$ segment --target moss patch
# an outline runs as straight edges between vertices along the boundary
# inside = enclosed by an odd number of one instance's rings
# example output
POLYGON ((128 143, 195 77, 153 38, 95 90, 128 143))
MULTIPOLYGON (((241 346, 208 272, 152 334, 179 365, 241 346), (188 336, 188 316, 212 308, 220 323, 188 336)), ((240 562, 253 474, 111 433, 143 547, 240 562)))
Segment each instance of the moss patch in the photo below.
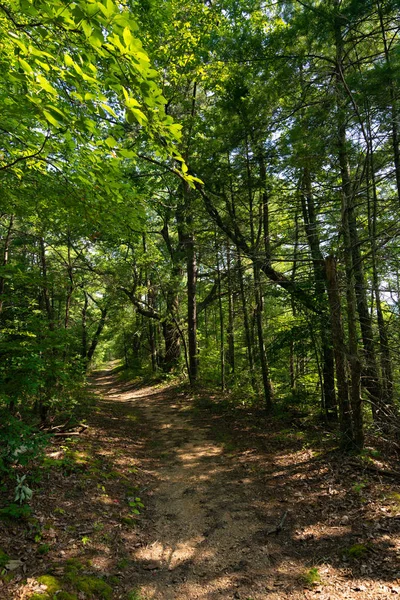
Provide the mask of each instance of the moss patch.
POLYGON ((112 590, 111 586, 102 580, 96 577, 88 576, 79 576, 72 582, 74 587, 79 591, 84 593, 87 597, 92 599, 111 600, 112 596, 112 590))
POLYGON ((4 568, 7 563, 8 563, 10 559, 8 555, 2 550, 0 548, 0 569, 4 568))
POLYGON ((38 577, 37 580, 41 585, 47 585, 46 594, 51 595, 55 594, 55 593, 60 591, 62 589, 62 585, 58 579, 53 576, 49 575, 45 575, 38 577))
POLYGON ((369 546, 362 544, 355 544, 349 548, 345 550, 345 556, 349 558, 350 559, 356 560, 362 558, 367 554, 369 550, 369 546))
POLYGON ((68 574, 74 574, 78 572, 83 570, 86 566, 86 565, 82 563, 79 559, 75 558, 71 558, 66 561, 66 562, 64 566, 65 573, 68 574))
POLYGON ((135 520, 135 519, 128 517, 122 517, 121 519, 121 523, 130 527, 134 528, 137 524, 137 523, 135 520))
POLYGON ((303 582, 306 586, 311 587, 315 585, 319 585, 321 582, 321 577, 316 567, 313 567, 307 572, 303 574, 301 578, 303 582))

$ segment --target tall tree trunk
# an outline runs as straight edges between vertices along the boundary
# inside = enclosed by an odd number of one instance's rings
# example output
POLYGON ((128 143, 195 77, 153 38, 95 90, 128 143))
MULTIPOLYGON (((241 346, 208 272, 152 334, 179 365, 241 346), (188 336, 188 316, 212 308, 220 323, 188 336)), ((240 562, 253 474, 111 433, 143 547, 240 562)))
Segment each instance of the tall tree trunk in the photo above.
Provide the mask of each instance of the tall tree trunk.
POLYGON ((367 167, 367 186, 369 234, 371 246, 372 262, 372 293, 375 300, 379 338, 382 380, 382 396, 381 415, 384 420, 388 420, 393 414, 393 375, 387 330, 383 314, 382 306, 379 288, 379 278, 377 266, 377 251, 376 247, 377 227, 378 200, 375 173, 374 154, 373 150, 371 126, 370 120, 368 117, 367 127, 369 142, 369 161, 367 167), (371 198, 370 190, 372 190, 372 203, 371 198))
POLYGON ((399 118, 398 106, 396 92, 396 86, 392 71, 393 67, 392 66, 389 46, 385 29, 383 8, 381 0, 377 0, 377 5, 381 31, 382 39, 384 47, 384 52, 386 64, 388 68, 387 82, 387 88, 389 92, 391 115, 392 143, 395 171, 396 184, 399 204, 400 202, 400 151, 398 122, 399 118))
MULTIPOLYGON (((353 425, 353 438, 356 449, 361 450, 364 444, 364 435, 361 392, 360 388, 361 380, 361 363, 358 346, 357 323, 357 308, 361 309, 357 301, 363 288, 363 276, 360 280, 361 259, 356 255, 359 251, 357 230, 354 211, 355 211, 353 192, 349 168, 346 139, 346 118, 343 88, 343 58, 344 52, 342 34, 342 18, 340 14, 340 0, 335 0, 336 13, 335 20, 336 66, 336 81, 338 104, 337 140, 341 181, 342 219, 342 224, 344 239, 344 245, 346 276, 347 315, 349 347, 349 358, 351 374, 351 401, 353 425), (358 285, 358 294, 356 290, 358 285)), ((368 380, 367 384, 373 384, 372 380, 368 380)))
MULTIPOLYGON (((246 154, 247 184, 249 204, 251 243, 253 259, 254 293, 255 301, 255 316, 259 355, 263 385, 265 408, 268 413, 272 410, 273 398, 272 384, 270 380, 269 368, 264 339, 263 324, 263 298, 261 288, 261 282, 259 262, 255 260, 257 249, 257 241, 255 233, 254 220, 254 214, 252 180, 249 155, 249 149, 248 142, 246 139, 246 154)), ((264 233, 264 242, 269 248, 269 232, 267 223, 264 233)), ((264 224, 266 219, 265 214, 267 209, 262 205, 262 212, 264 224)), ((267 198, 263 196, 263 204, 267 203, 267 198)), ((265 260, 269 260, 268 255, 265 260)))
POLYGON ((216 243, 216 261, 217 267, 218 289, 218 301, 219 313, 220 347, 220 354, 221 376, 221 388, 224 392, 226 388, 226 380, 225 353, 225 348, 224 325, 224 315, 222 302, 221 287, 221 274, 220 270, 219 249, 216 243))
POLYGON ((306 165, 303 170, 302 192, 301 194, 303 218, 306 235, 312 258, 315 286, 316 298, 321 310, 320 325, 320 329, 322 352, 322 361, 323 383, 322 388, 323 408, 328 419, 337 418, 337 413, 334 374, 334 359, 332 347, 332 332, 330 331, 326 308, 327 301, 326 294, 326 272, 324 266, 324 259, 320 248, 320 244, 316 214, 311 185, 311 178, 309 169, 306 165))
POLYGON ((84 304, 82 308, 82 335, 81 350, 81 354, 82 358, 86 361, 87 357, 87 352, 88 348, 87 347, 88 343, 87 338, 87 320, 88 298, 88 294, 84 290, 84 304))
MULTIPOLYGON (((13 225, 14 221, 14 217, 15 216, 11 215, 4 242, 3 257, 2 266, 6 267, 9 261, 9 254, 13 225)), ((0 277, 0 314, 2 313, 3 307, 3 298, 5 287, 5 277, 0 277)))
POLYGON ((193 219, 189 210, 187 216, 186 226, 188 230, 185 237, 186 241, 187 273, 187 293, 188 315, 188 343, 189 365, 189 375, 190 383, 193 384, 196 382, 198 375, 198 355, 197 332, 197 301, 196 297, 197 279, 197 270, 195 246, 193 233, 191 230, 193 226, 193 219))
POLYGON ((265 404, 265 409, 267 412, 271 412, 273 405, 273 390, 269 372, 269 368, 264 340, 263 327, 263 300, 261 290, 261 282, 260 271, 257 265, 253 263, 254 286, 254 290, 256 306, 256 314, 257 334, 259 349, 259 355, 261 367, 265 404))
POLYGON ((71 257, 71 243, 70 236, 68 233, 67 248, 67 271, 69 284, 68 285, 65 306, 64 326, 66 330, 69 325, 69 321, 71 304, 74 288, 73 271, 73 267, 71 257))
MULTIPOLYGON (((153 319, 148 319, 148 332, 150 351, 151 360, 152 372, 156 372, 157 368, 157 351, 155 339, 155 325, 153 319)), ((146 264, 145 271, 145 276, 147 295, 147 303, 151 311, 155 310, 154 309, 154 290, 150 278, 147 265, 146 264)), ((147 254, 147 245, 146 234, 144 231, 142 235, 143 250, 145 255, 147 254)))
POLYGON ((54 330, 54 323, 53 312, 50 300, 48 285, 47 264, 45 244, 44 240, 41 236, 39 240, 40 248, 40 259, 42 275, 42 294, 47 315, 50 330, 54 330))
POLYGON ((230 375, 234 377, 235 369, 235 334, 234 311, 233 283, 232 279, 231 264, 231 251, 230 242, 228 239, 226 243, 227 259, 227 269, 228 277, 227 275, 228 293, 228 316, 227 339, 228 346, 227 361, 229 365, 230 375))
POLYGON ((344 333, 341 310, 341 301, 339 291, 339 285, 336 267, 336 260, 332 255, 325 260, 327 280, 327 287, 330 311, 331 327, 334 353, 336 368, 336 375, 338 395, 340 430, 340 445, 342 449, 347 450, 352 449, 354 445, 351 417, 349 398, 348 380, 346 366, 346 354, 344 333))
POLYGON ((102 334, 106 321, 108 311, 108 307, 101 309, 101 317, 93 337, 89 348, 87 354, 87 365, 89 366, 99 342, 101 334, 102 334))
POLYGON ((254 391, 257 393, 258 391, 257 383, 255 375, 253 350, 250 327, 249 317, 245 292, 243 268, 240 249, 237 247, 237 252, 238 272, 240 293, 242 308, 246 345, 249 367, 251 384, 254 391))

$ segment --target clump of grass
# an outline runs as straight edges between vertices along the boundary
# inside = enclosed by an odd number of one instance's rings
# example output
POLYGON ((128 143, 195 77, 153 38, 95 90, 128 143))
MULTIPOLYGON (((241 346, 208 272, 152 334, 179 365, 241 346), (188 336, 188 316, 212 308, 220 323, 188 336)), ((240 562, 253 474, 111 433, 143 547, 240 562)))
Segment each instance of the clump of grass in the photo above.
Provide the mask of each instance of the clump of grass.
POLYGON ((128 517, 123 517, 119 520, 121 520, 121 523, 127 526, 132 528, 136 527, 137 523, 137 522, 134 518, 128 517))
POLYGON ((302 575, 301 579, 306 586, 311 587, 315 585, 319 585, 320 584, 322 580, 317 568, 316 567, 312 567, 311 569, 302 575))
POLYGON ((10 558, 4 551, 0 549, 0 570, 4 568, 7 563, 9 562, 10 558))
POLYGON ((142 595, 140 591, 136 588, 128 592, 127 599, 128 600, 146 600, 142 595))
POLYGON ((345 550, 345 555, 348 559, 357 560, 362 558, 368 553, 369 549, 368 545, 363 544, 361 543, 357 543, 350 547, 345 550))
POLYGON ((37 581, 41 584, 46 586, 46 594, 50 595, 50 596, 55 594, 61 590, 62 589, 62 585, 60 581, 55 577, 51 575, 44 575, 37 578, 37 581))
POLYGON ((90 576, 79 576, 72 582, 74 587, 80 592, 83 592, 87 598, 98 600, 112 600, 112 590, 111 586, 102 580, 96 577, 90 576))

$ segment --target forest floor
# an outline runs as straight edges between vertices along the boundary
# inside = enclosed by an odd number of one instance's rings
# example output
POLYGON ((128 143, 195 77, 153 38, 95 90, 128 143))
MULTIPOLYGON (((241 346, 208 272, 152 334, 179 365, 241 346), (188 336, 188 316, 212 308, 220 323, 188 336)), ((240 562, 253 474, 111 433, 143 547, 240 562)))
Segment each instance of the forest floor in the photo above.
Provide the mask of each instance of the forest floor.
POLYGON ((231 410, 220 398, 194 397, 174 386, 139 387, 118 381, 111 371, 101 371, 92 379, 99 400, 86 432, 74 438, 55 440, 46 457, 44 474, 32 500, 33 517, 24 523, 0 523, 0 548, 15 561, 14 570, 0 578, 0 598, 8 600, 43 599, 204 600, 231 599, 253 600, 314 599, 388 599, 400 594, 400 482, 375 474, 369 460, 354 463, 355 458, 344 459, 321 438, 310 440, 310 434, 292 422, 288 428, 254 410, 231 410))

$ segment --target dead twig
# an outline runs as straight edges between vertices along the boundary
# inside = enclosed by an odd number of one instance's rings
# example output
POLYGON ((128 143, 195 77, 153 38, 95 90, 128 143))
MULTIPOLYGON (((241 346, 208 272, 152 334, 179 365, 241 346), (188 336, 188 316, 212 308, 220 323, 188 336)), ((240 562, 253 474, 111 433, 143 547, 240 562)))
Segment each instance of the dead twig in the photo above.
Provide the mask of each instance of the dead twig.
POLYGON ((285 511, 278 525, 271 529, 267 531, 267 535, 277 534, 282 530, 288 514, 288 511, 285 511))

